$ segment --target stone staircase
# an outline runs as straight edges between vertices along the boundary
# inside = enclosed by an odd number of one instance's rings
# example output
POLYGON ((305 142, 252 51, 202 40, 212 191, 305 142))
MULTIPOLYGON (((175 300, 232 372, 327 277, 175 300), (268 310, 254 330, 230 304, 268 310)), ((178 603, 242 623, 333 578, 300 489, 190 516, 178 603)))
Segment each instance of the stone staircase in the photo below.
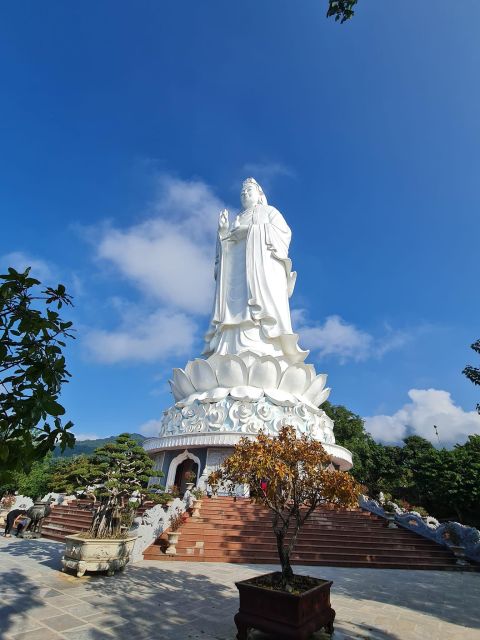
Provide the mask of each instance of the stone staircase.
POLYGON ((90 500, 83 500, 79 499, 71 502, 67 505, 57 505, 53 507, 50 515, 44 519, 42 527, 42 537, 54 540, 64 541, 66 535, 86 531, 91 527, 93 502, 90 500))
MULTIPOLYGON (((389 529, 385 520, 361 509, 347 510, 321 508, 317 510, 310 518, 300 532, 291 560, 292 564, 403 569, 453 570, 457 568, 452 554, 445 548, 403 528, 389 529)), ((256 563, 278 564, 275 538, 272 530, 270 512, 246 499, 220 497, 211 499, 203 498, 198 518, 191 517, 182 527, 176 556, 165 556, 166 538, 165 532, 145 551, 144 558, 150 560, 183 560, 203 562, 256 563)))
MULTIPOLYGON (((58 505, 53 507, 50 515, 44 519, 42 529, 42 537, 54 540, 64 541, 66 535, 84 531, 88 531, 92 523, 93 511, 93 500, 79 499, 71 502, 67 505, 58 505)), ((141 514, 147 509, 154 505, 153 503, 147 502, 137 510, 137 514, 141 514)))

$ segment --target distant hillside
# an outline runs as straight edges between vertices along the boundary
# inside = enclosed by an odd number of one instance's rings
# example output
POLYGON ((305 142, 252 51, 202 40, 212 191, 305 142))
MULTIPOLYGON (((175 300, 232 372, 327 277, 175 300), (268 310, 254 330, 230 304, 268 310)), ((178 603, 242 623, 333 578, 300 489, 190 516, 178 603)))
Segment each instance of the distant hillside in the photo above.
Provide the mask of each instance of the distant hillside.
MULTIPOLYGON (((90 454, 97 448, 107 443, 115 441, 117 436, 109 436, 111 437, 88 440, 77 441, 75 445, 72 449, 67 449, 62 453, 59 447, 56 448, 53 453, 54 457, 70 457, 75 455, 90 454)), ((142 442, 147 438, 140 434, 130 434, 132 438, 138 442, 142 442)))

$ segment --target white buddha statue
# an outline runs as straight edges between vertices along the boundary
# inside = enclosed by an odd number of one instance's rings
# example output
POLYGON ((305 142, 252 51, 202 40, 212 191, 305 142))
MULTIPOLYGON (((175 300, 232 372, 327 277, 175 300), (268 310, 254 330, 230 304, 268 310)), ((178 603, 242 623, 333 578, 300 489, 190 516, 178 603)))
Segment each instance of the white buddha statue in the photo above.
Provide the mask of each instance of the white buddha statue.
POLYGON ((216 354, 239 354, 245 351, 250 351, 258 355, 268 355, 276 357, 288 364, 303 361, 309 353, 298 348, 298 336, 292 332, 289 302, 296 280, 288 254, 291 232, 282 215, 276 208, 268 205, 266 197, 259 184, 252 177, 243 182, 241 194, 242 210, 230 225, 228 210, 221 211, 219 219, 216 264, 215 272, 216 290, 211 324, 205 337, 206 345, 204 353, 207 357, 216 354))

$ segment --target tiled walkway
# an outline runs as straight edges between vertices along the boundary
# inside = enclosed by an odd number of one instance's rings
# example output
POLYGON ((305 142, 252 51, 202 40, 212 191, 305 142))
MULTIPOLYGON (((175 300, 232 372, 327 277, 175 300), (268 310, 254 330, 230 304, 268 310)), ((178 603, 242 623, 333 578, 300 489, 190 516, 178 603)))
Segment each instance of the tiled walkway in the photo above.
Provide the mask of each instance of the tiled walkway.
MULTIPOLYGON (((128 566, 125 573, 111 577, 96 575, 79 579, 59 571, 62 544, 44 540, 0 539, 0 639, 37 640, 151 640, 233 640, 236 634, 233 617, 238 608, 238 595, 233 581, 271 570, 272 566, 166 562, 145 562, 128 566)), ((337 612, 335 640, 363 638, 389 640, 480 640, 480 573, 469 573, 302 567, 297 571, 334 580, 331 603, 337 612)), ((252 634, 252 640, 266 639, 262 634, 252 634)), ((325 638, 324 634, 315 634, 314 638, 325 638)))

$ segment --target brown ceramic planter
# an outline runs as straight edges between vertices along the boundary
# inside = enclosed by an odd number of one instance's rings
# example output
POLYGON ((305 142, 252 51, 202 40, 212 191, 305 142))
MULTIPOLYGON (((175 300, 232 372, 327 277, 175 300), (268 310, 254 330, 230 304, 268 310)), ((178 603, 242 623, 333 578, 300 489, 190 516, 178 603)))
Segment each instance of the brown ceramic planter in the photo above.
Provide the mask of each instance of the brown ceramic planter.
POLYGON ((323 627, 331 634, 333 633, 333 624, 335 617, 335 613, 330 604, 330 589, 333 582, 325 580, 319 580, 319 585, 299 595, 274 590, 255 585, 248 580, 235 583, 239 591, 240 601, 240 608, 234 619, 238 630, 237 640, 247 640, 248 630, 252 628, 271 634, 280 640, 306 640, 313 633, 323 627))

